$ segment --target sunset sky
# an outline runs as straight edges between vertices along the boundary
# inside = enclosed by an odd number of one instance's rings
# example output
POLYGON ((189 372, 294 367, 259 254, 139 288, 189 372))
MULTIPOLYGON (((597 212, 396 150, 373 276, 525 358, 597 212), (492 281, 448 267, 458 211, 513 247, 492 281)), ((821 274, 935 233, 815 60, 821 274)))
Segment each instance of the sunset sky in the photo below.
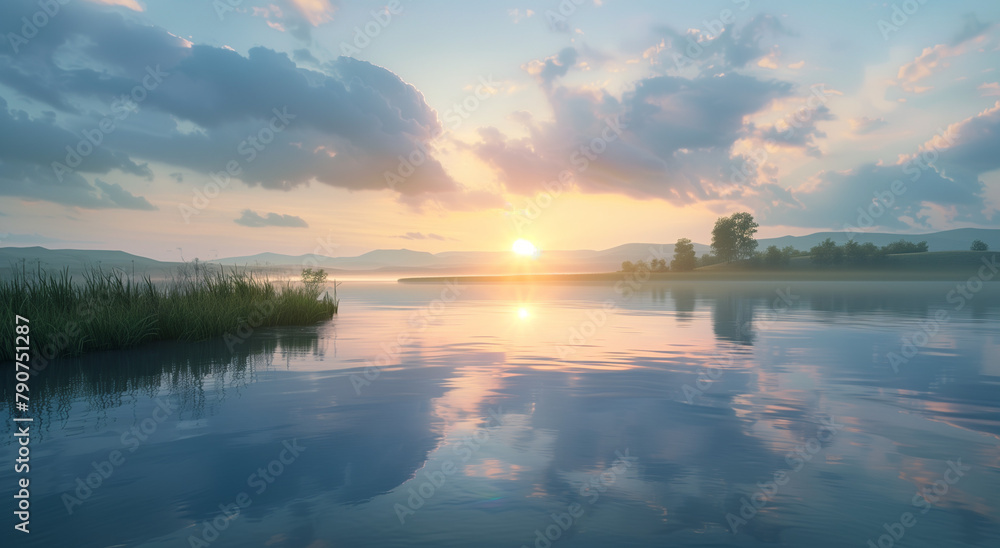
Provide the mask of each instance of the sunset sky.
POLYGON ((707 244, 715 217, 744 209, 755 214, 764 237, 842 229, 882 195, 885 211, 873 207, 872 224, 880 231, 913 232, 1000 225, 1000 3, 988 2, 825 2, 730 0, 711 2, 572 0, 541 2, 353 2, 330 0, 61 0, 7 0, 0 8, 0 247, 34 245, 57 248, 119 249, 159 259, 217 258, 263 252, 353 255, 379 248, 431 251, 507 249, 521 237, 543 249, 602 249, 629 242, 672 242, 681 236, 707 244))

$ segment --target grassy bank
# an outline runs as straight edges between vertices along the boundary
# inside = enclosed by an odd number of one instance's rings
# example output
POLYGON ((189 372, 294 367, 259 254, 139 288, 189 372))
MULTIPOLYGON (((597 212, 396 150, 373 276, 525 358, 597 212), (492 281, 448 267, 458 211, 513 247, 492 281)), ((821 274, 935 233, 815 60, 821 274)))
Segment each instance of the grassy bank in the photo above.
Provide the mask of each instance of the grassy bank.
POLYGON ((226 335, 245 336, 252 328, 287 325, 311 325, 329 319, 337 313, 338 301, 324 294, 321 284, 277 287, 273 283, 250 272, 234 270, 213 274, 197 280, 156 285, 148 278, 135 279, 118 272, 91 271, 76 281, 66 270, 59 273, 16 274, 10 279, 0 282, 0 341, 0 362, 13 361, 15 343, 14 321, 17 314, 30 320, 30 348, 43 352, 47 346, 57 356, 76 355, 90 351, 126 348, 154 340, 201 340, 226 335))

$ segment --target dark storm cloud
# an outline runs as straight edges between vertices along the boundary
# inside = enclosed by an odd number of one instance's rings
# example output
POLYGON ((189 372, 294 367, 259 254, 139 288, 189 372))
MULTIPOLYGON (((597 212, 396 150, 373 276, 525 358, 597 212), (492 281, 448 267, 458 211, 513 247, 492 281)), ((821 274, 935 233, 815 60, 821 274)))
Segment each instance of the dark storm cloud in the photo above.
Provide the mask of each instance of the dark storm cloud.
POLYGON ((259 228, 260 227, 286 227, 307 228, 308 224, 300 217, 292 215, 272 213, 267 213, 263 216, 249 209, 242 211, 241 217, 237 218, 234 222, 243 226, 259 228))

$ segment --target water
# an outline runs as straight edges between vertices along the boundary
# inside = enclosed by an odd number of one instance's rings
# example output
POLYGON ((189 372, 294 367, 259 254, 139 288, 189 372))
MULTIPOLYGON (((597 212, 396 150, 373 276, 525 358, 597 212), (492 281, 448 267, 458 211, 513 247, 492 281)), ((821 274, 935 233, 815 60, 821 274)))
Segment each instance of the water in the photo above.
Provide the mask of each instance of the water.
MULTIPOLYGON (((870 546, 949 547, 1000 546, 1000 286, 988 285, 958 306, 953 284, 791 283, 732 286, 687 284, 613 288, 609 285, 459 286, 457 291, 440 285, 344 284, 341 316, 320 327, 259 330, 247 338, 192 344, 161 344, 54 363, 32 380, 31 535, 14 534, 8 498, 3 537, 30 546, 507 547, 546 546, 870 546)), ((10 416, 11 375, 4 375, 2 461, 12 464, 16 448, 10 416)), ((6 463, 0 470, 0 485, 10 494, 19 475, 6 463)))

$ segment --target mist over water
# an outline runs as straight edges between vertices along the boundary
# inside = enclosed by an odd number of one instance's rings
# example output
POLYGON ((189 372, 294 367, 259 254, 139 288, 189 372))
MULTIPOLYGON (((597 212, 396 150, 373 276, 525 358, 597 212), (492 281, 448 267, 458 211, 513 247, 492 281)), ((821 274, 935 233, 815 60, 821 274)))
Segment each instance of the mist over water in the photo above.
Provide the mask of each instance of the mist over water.
MULTIPOLYGON (((32 546, 337 546, 841 546, 996 547, 1000 537, 1000 289, 993 283, 961 299, 953 283, 653 283, 622 292, 611 284, 461 285, 346 282, 339 290, 343 314, 318 327, 261 329, 245 337, 196 343, 163 343, 54 362, 32 380, 32 546), (234 512, 242 493, 251 503, 234 512)), ((2 385, 3 453, 14 455, 10 377, 2 385)), ((0 484, 14 483, 11 467, 3 467, 0 484)))

